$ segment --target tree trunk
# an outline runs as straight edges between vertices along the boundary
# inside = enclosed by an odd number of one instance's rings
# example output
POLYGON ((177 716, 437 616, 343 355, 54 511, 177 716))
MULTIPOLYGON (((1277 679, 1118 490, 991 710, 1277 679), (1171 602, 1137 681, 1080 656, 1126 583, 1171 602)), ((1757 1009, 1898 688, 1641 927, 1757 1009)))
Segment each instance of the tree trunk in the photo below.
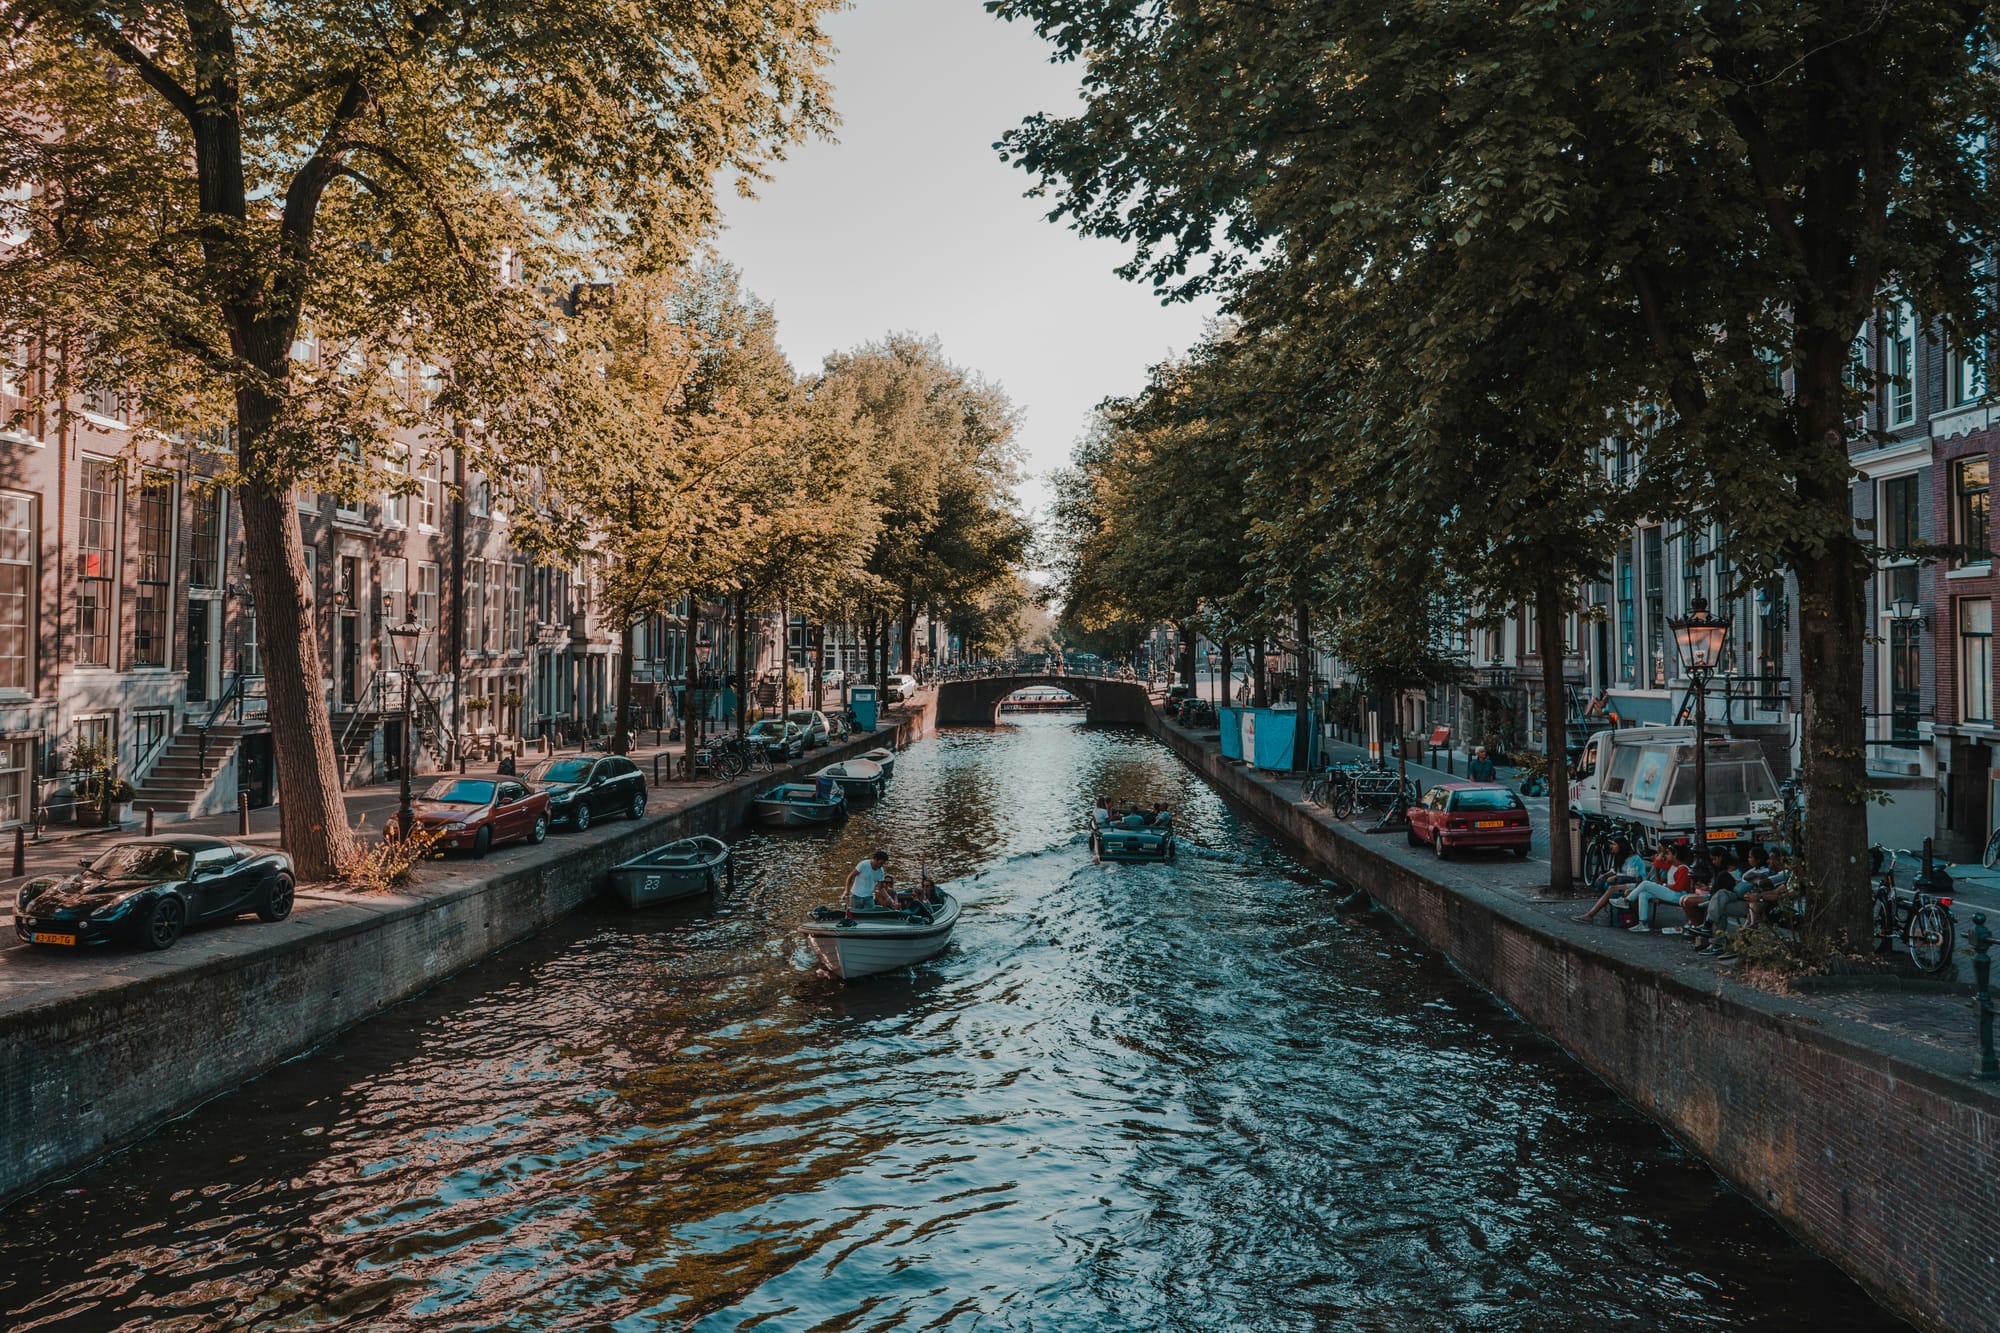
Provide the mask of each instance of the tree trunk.
POLYGON ((452 494, 452 526, 450 552, 452 589, 450 603, 452 609, 450 643, 453 746, 459 773, 465 773, 467 761, 463 698, 463 667, 466 628, 465 605, 465 480, 463 443, 466 427, 461 423, 454 427, 459 444, 454 449, 454 478, 452 494))
POLYGON ((1266 687, 1265 664, 1265 640, 1260 636, 1252 641, 1252 707, 1262 709, 1270 707, 1266 687))
POLYGON ((684 746, 684 770, 692 778, 694 753, 697 747, 697 733, 700 729, 699 677, 696 648, 698 639, 699 597, 691 589, 687 596, 688 610, 685 623, 684 695, 681 721, 684 746))
POLYGON ((1309 608, 1303 599, 1297 604, 1295 630, 1298 643, 1296 678, 1296 714, 1294 724, 1294 758, 1292 769, 1296 773, 1309 771, 1313 719, 1312 702, 1312 665, 1309 608))
POLYGON ((739 597, 735 610, 736 652, 738 667, 738 687, 736 693, 736 729, 740 733, 747 728, 748 697, 751 687, 751 671, 748 659, 748 597, 747 592, 739 597))
POLYGON ((1570 857, 1567 755, 1567 695, 1563 674, 1564 648, 1563 624, 1566 612, 1563 598, 1564 590, 1556 580, 1548 580, 1538 588, 1534 607, 1541 658, 1545 740, 1549 794, 1550 889, 1557 894, 1570 893, 1575 872, 1570 857))
POLYGON ((622 633, 621 656, 616 683, 615 696, 616 717, 611 740, 611 752, 622 755, 630 752, 629 717, 634 655, 637 644, 637 623, 626 625, 622 633))
MULTIPOLYGON (((297 513, 289 491, 277 492, 261 481, 247 480, 237 490, 243 525, 246 565, 258 620, 259 639, 274 668, 266 673, 267 709, 273 733, 282 740, 274 749, 280 797, 281 843, 292 857, 301 883, 338 879, 354 861, 358 850, 348 825, 331 722, 321 690, 323 675, 297 513)), ((239 401, 242 448, 255 450, 269 418, 239 401)))
POLYGON ((1862 665, 1867 639, 1864 560, 1853 537, 1839 537, 1820 557, 1795 564, 1799 587, 1799 662, 1802 703, 1801 752, 1804 805, 1802 837, 1807 887, 1807 935, 1816 946, 1865 950, 1871 939, 1871 889, 1867 860, 1867 809, 1862 665))
POLYGON ((825 707, 825 678, 827 667, 826 625, 822 623, 815 627, 814 640, 814 686, 813 705, 814 709, 823 711, 825 707))
POLYGON ((904 673, 915 676, 914 633, 918 612, 914 604, 906 601, 902 618, 902 665, 904 673))
POLYGON ((1230 706, 1233 702, 1233 682, 1232 643, 1226 635, 1218 641, 1219 656, 1218 661, 1218 706, 1230 706))
POLYGON ((1194 623, 1190 620, 1181 625, 1181 659, 1179 664, 1181 683, 1188 685, 1193 693, 1197 693, 1198 636, 1194 623))

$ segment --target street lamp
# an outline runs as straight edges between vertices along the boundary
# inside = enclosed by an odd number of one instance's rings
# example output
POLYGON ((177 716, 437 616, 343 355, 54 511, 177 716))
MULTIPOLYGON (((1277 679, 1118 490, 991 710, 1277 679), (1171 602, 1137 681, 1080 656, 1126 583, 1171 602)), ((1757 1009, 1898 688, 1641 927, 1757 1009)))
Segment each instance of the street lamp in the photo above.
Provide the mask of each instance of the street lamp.
POLYGON ((1706 600, 1698 597, 1685 617, 1669 620, 1683 674, 1690 682, 1695 698, 1695 839, 1697 855, 1705 855, 1707 836, 1706 768, 1706 726, 1705 701, 1708 684, 1720 662, 1730 629, 1728 617, 1717 618, 1710 614, 1706 600))
POLYGON ((1888 609, 1891 620, 1903 624, 1914 624, 1920 629, 1927 628, 1926 620, 1919 604, 1909 597, 1898 597, 1891 602, 1888 609))
POLYGON ((1211 647, 1206 654, 1212 677, 1217 679, 1217 703, 1219 708, 1224 701, 1222 696, 1218 663, 1219 653, 1215 648, 1211 647))
POLYGON ((411 698, 417 666, 417 645, 422 633, 422 625, 412 621, 387 627, 394 661, 392 667, 401 671, 403 678, 400 733, 398 837, 407 837, 415 825, 411 789, 412 731, 412 714, 411 698))

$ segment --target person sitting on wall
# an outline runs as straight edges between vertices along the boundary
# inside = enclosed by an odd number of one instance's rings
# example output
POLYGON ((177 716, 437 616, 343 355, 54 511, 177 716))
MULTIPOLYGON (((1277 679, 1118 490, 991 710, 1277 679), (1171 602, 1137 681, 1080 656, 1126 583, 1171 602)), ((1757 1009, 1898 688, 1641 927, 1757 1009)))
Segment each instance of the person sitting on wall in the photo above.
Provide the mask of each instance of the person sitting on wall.
POLYGON ((1660 904, 1676 905, 1692 891, 1692 878, 1678 844, 1668 843, 1662 845, 1653 863, 1655 879, 1638 885, 1631 896, 1636 904, 1640 920, 1629 929, 1637 934, 1653 931, 1651 922, 1654 910, 1660 904))
POLYGON ((1740 899, 1739 882, 1730 869, 1731 858, 1727 848, 1711 846, 1708 850, 1708 874, 1705 892, 1698 892, 1682 902, 1682 909, 1688 920, 1690 933, 1712 940, 1717 930, 1725 924, 1728 907, 1740 899))
POLYGON ((1627 837, 1620 835, 1613 838, 1613 868, 1590 882, 1590 888, 1600 894, 1589 910, 1571 917, 1575 922, 1588 923, 1615 900, 1624 907, 1623 891, 1646 881, 1648 868, 1647 860, 1638 854, 1627 837))
POLYGON ((1745 872, 1744 879, 1749 887, 1742 897, 1748 909, 1748 926, 1758 926, 1766 923, 1773 908, 1782 906, 1795 896, 1795 886, 1782 848, 1773 847, 1763 854, 1764 864, 1745 872))

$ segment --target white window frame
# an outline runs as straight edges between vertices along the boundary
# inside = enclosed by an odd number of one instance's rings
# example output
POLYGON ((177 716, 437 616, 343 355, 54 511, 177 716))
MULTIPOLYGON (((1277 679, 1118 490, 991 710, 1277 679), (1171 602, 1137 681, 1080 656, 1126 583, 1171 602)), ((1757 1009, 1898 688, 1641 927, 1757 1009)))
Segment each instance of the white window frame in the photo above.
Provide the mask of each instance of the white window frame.
POLYGON ((1883 354, 1886 373, 1885 390, 1886 421, 1889 429, 1900 429, 1914 424, 1917 417, 1917 335, 1915 313, 1911 306, 1905 303, 1898 307, 1892 326, 1884 333, 1883 354))

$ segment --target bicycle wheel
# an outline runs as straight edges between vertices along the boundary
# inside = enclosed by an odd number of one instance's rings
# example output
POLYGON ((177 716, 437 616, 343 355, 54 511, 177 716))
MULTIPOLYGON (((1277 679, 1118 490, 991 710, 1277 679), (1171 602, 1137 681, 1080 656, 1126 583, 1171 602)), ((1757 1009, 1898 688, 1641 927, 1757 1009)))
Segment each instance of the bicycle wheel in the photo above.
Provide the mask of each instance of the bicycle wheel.
POLYGON ((1996 828, 1990 836, 1983 851, 1982 858, 1982 863, 1988 870, 2000 865, 2000 828, 1996 828))
POLYGON ((1613 854, 1612 848, 1608 841, 1601 837, 1593 837, 1585 846, 1583 855, 1582 876, 1586 882, 1594 884, 1609 872, 1613 854))
POLYGON ((1336 818, 1344 820, 1353 816, 1355 805, 1355 793, 1351 783, 1343 781, 1329 793, 1329 808, 1336 818))
POLYGON ((1889 952, 1900 932, 1894 900, 1893 892, 1884 892, 1878 887, 1874 898, 1873 913, 1876 953, 1889 952))
POLYGON ((1924 973, 1933 974, 1944 971, 1950 964, 1955 937, 1955 926, 1948 912, 1936 903, 1927 903, 1913 912, 1904 932, 1904 942, 1914 964, 1924 973))
POLYGON ((724 751, 716 756, 713 768, 720 779, 725 782, 732 781, 743 773, 743 760, 732 751, 724 751))

